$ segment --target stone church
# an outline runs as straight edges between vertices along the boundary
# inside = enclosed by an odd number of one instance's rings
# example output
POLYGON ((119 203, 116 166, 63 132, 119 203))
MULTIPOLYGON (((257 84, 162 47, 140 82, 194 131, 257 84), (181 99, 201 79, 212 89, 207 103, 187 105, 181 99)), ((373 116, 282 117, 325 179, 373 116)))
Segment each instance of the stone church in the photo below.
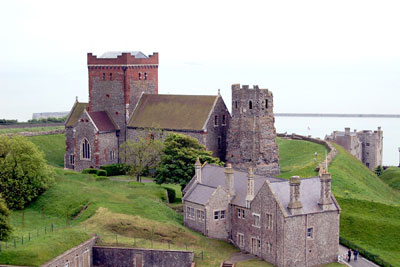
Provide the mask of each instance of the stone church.
POLYGON ((65 124, 66 130, 66 151, 64 161, 65 168, 81 171, 86 168, 98 168, 103 165, 120 163, 119 154, 120 145, 128 140, 135 140, 149 130, 155 128, 160 130, 164 138, 168 132, 177 132, 194 137, 217 157, 224 161, 231 162, 236 169, 246 170, 251 166, 257 174, 271 175, 280 174, 278 147, 276 143, 276 135, 273 112, 273 94, 268 90, 236 84, 232 85, 232 117, 220 93, 213 95, 166 95, 158 94, 158 77, 159 57, 158 52, 148 56, 138 51, 130 52, 108 52, 98 57, 89 53, 87 58, 89 85, 89 103, 83 103, 76 100, 65 124))

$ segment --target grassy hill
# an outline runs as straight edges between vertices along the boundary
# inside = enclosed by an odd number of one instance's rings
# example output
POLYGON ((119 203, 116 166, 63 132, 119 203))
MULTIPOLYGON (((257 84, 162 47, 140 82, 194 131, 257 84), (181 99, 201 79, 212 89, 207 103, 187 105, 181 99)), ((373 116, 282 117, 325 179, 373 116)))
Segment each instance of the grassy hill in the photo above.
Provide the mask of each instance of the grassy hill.
MULTIPOLYGON (((112 244, 118 241, 119 245, 135 245, 139 247, 167 248, 169 240, 173 249, 190 249, 198 253, 204 250, 204 260, 196 258, 196 266, 217 266, 238 250, 225 242, 209 239, 183 226, 183 217, 168 206, 165 201, 165 190, 160 186, 153 184, 144 184, 106 180, 100 181, 92 176, 61 169, 65 146, 64 135, 48 135, 29 138, 44 151, 48 164, 55 166, 56 184, 23 211, 17 211, 12 213, 12 223, 15 227, 16 249, 12 240, 6 250, 3 242, 0 257, 0 263, 39 265, 88 238, 92 233, 97 233, 105 243, 112 244), (24 236, 25 244, 21 244, 21 236, 24 236), (30 233, 32 241, 26 241, 30 233), (51 232, 52 223, 55 231, 51 232)), ((400 265, 400 249, 398 245, 400 230, 400 200, 399 193, 389 187, 347 152, 338 147, 339 155, 332 163, 329 170, 333 175, 332 188, 342 208, 341 221, 341 236, 380 256, 394 265, 400 265)), ((293 175, 307 177, 316 176, 315 167, 325 156, 325 147, 310 142, 278 139, 282 177, 287 178, 293 175), (314 152, 318 152, 318 159, 314 161, 314 152)), ((264 262, 251 261, 241 263, 237 266, 271 266, 264 262)), ((167 185, 176 189, 179 196, 180 191, 178 186, 167 185)))
POLYGON ((400 168, 396 167, 391 167, 387 169, 386 169, 380 177, 379 177, 380 179, 391 187, 397 190, 400 190, 400 168))

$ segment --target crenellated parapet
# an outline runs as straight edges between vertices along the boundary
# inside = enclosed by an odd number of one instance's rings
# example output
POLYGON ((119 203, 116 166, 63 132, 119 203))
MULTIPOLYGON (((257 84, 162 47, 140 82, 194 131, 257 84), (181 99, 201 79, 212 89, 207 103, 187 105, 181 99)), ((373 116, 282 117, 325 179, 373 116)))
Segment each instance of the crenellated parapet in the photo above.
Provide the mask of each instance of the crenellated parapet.
POLYGON ((107 66, 111 65, 120 66, 137 66, 146 65, 150 66, 154 65, 158 66, 159 62, 159 54, 156 52, 151 55, 147 56, 135 56, 128 52, 123 52, 115 57, 103 57, 105 56, 98 57, 89 52, 87 55, 87 63, 89 67, 94 66, 103 66, 101 65, 107 66))

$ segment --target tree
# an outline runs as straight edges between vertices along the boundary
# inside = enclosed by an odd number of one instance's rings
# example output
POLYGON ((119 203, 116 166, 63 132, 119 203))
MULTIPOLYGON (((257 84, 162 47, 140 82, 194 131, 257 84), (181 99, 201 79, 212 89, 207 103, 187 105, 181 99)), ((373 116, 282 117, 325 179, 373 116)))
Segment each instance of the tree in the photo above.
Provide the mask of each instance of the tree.
POLYGON ((11 137, 5 136, 0 136, 0 190, 7 205, 11 209, 23 209, 25 205, 36 199, 39 195, 46 191, 54 181, 54 176, 53 172, 47 164, 41 151, 31 142, 27 138, 17 135, 11 137))
POLYGON ((145 137, 140 138, 137 142, 129 141, 125 142, 121 147, 120 157, 128 167, 128 172, 130 175, 134 175, 138 177, 138 181, 140 176, 144 174, 148 170, 156 168, 160 162, 163 149, 163 143, 159 140, 154 139, 154 135, 150 134, 145 137))
POLYGON ((167 183, 173 183, 180 184, 182 188, 189 182, 194 175, 194 166, 197 156, 203 164, 205 162, 219 166, 224 165, 219 159, 212 156, 212 152, 206 150, 205 146, 200 144, 197 139, 182 134, 172 133, 164 140, 164 153, 160 164, 156 170, 156 181, 158 184, 167 183))
POLYGON ((375 174, 378 176, 380 176, 383 172, 384 171, 381 165, 378 165, 374 170, 375 174))
POLYGON ((0 194, 0 241, 3 241, 8 240, 12 231, 12 228, 10 223, 9 222, 9 218, 10 212, 0 194))

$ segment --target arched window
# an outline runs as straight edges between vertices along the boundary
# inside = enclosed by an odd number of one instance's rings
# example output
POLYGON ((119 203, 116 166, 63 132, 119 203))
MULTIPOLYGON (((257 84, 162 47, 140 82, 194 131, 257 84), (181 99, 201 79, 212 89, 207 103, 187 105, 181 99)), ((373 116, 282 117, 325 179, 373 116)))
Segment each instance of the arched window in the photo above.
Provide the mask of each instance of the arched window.
POLYGON ((106 80, 106 75, 107 74, 103 73, 102 78, 103 81, 106 80))
POLYGON ((90 159, 91 154, 90 149, 90 145, 87 139, 85 139, 82 141, 81 150, 81 155, 82 159, 90 159))
POLYGON ((253 107, 251 99, 249 102, 249 109, 251 110, 253 107))
POLYGON ((144 80, 147 80, 148 75, 146 71, 144 74, 144 80))
POLYGON ((142 73, 139 72, 138 75, 138 79, 141 80, 142 80, 142 73))

